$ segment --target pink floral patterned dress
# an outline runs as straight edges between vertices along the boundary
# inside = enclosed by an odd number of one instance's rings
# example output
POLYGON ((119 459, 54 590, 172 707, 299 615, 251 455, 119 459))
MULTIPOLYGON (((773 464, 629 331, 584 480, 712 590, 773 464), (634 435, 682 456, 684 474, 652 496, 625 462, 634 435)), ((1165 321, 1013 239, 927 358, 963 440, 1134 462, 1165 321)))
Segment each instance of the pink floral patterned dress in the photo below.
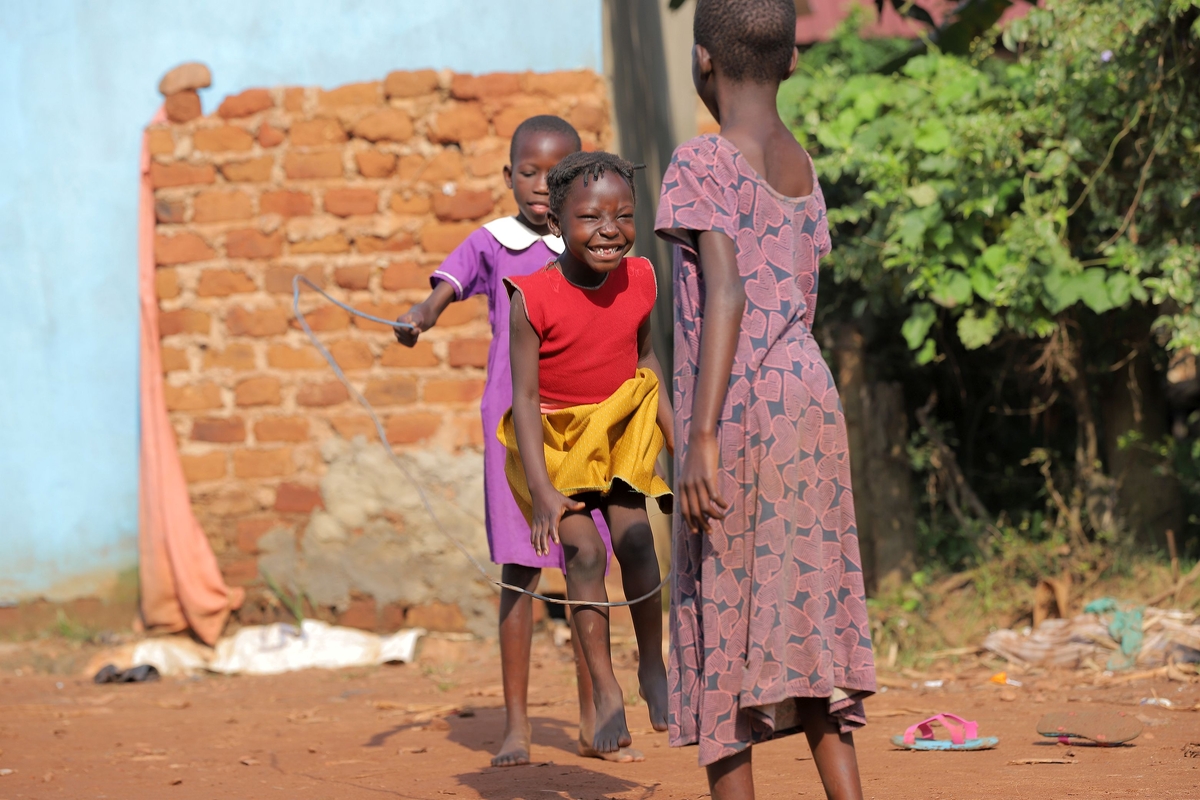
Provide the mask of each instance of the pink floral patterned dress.
POLYGON ((711 535, 693 534, 676 515, 671 616, 669 731, 672 746, 699 744, 699 763, 705 766, 765 740, 801 731, 793 698, 830 698, 830 713, 844 733, 866 724, 862 699, 875 690, 875 676, 852 496, 848 448, 842 408, 834 382, 811 331, 815 310, 819 258, 831 250, 824 200, 818 183, 809 197, 789 198, 772 189, 752 168, 733 144, 717 135, 705 135, 679 146, 665 175, 656 223, 658 233, 677 245, 674 272, 676 441, 687 444, 697 377, 705 291, 694 242, 699 231, 719 231, 734 240, 747 301, 727 395, 718 426, 720 453, 719 493, 732 504, 725 519, 714 523, 711 535))

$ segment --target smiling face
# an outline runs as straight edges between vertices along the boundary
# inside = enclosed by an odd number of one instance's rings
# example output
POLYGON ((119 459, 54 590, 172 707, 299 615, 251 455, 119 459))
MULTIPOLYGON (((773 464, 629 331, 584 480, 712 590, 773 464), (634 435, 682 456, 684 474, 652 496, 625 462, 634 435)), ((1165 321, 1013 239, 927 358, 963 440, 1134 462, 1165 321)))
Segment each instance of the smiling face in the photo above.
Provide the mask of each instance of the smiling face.
POLYGON ((579 176, 571 184, 560 214, 551 214, 549 218, 551 230, 562 236, 567 252, 577 264, 599 274, 606 274, 616 269, 635 242, 634 195, 630 186, 619 173, 608 169, 598 179, 589 174, 579 176))
POLYGON ((546 181, 547 173, 564 158, 578 149, 568 137, 556 132, 535 131, 522 135, 514 145, 513 164, 504 168, 505 185, 512 190, 519 210, 518 220, 541 235, 550 233, 546 218, 549 212, 549 193, 546 181))

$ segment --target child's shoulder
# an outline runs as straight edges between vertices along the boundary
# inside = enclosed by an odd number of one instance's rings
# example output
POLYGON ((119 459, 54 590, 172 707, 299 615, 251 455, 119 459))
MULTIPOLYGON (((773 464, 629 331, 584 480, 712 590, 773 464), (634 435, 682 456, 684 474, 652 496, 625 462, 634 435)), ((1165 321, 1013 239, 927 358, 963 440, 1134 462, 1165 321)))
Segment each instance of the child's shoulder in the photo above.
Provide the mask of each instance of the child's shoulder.
POLYGON ((694 171, 700 169, 710 168, 717 163, 732 163, 733 154, 724 146, 722 137, 715 133, 699 135, 682 143, 675 149, 672 159, 673 163, 690 168, 694 171))

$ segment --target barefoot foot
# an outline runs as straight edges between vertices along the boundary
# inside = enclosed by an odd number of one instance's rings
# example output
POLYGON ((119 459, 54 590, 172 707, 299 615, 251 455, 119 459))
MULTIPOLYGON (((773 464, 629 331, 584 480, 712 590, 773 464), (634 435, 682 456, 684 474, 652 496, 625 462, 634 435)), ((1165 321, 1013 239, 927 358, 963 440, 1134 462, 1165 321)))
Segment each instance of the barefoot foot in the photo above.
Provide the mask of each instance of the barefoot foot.
POLYGON ((525 726, 507 732, 499 752, 491 760, 491 766, 496 767, 506 767, 530 764, 530 753, 531 729, 527 723, 525 726))
POLYGON ((578 743, 578 752, 581 757, 599 759, 614 763, 624 763, 641 762, 645 760, 644 755, 641 751, 631 747, 623 747, 614 752, 602 753, 596 750, 581 737, 578 743))
POLYGON ((628 730, 622 698, 618 687, 617 691, 605 696, 596 696, 596 725, 592 746, 594 750, 600 753, 616 753, 620 748, 632 745, 632 738, 628 730))
POLYGON ((665 670, 660 661, 657 665, 645 665, 639 669, 639 694, 647 704, 651 724, 655 731, 666 731, 668 726, 667 703, 667 682, 665 670))

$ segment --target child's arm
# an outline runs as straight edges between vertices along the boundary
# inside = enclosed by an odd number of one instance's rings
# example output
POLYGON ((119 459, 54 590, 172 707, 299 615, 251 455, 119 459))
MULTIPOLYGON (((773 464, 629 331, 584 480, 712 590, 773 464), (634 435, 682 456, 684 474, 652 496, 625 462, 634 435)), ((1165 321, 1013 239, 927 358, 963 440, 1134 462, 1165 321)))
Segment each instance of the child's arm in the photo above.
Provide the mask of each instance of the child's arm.
POLYGON ((396 321, 415 325, 417 329, 409 328, 395 328, 395 334, 398 342, 408 347, 414 347, 420 334, 434 326, 437 320, 448 305, 456 299, 455 288, 445 281, 440 281, 424 301, 415 305, 407 312, 399 317, 396 321))
POLYGON ((651 345, 651 323, 648 317, 638 331, 639 354, 638 367, 652 370, 659 382, 657 422, 665 437, 665 443, 668 453, 673 455, 675 449, 673 421, 673 412, 671 404, 671 385, 665 381, 661 365, 651 345))
POLYGON ((515 291, 511 297, 510 320, 510 350, 513 397, 512 412, 518 447, 532 499, 531 541, 538 555, 545 555, 549 552, 548 541, 559 543, 558 524, 566 511, 582 511, 586 505, 562 494, 551 483, 546 465, 538 377, 539 339, 528 319, 522 295, 515 291))
POLYGON ((690 430, 678 483, 682 515, 693 531, 710 532, 709 518, 722 519, 729 505, 717 492, 719 457, 716 429, 729 384, 746 301, 744 287, 737 268, 735 243, 728 235, 714 231, 698 232, 698 255, 705 291, 698 371, 690 430))

